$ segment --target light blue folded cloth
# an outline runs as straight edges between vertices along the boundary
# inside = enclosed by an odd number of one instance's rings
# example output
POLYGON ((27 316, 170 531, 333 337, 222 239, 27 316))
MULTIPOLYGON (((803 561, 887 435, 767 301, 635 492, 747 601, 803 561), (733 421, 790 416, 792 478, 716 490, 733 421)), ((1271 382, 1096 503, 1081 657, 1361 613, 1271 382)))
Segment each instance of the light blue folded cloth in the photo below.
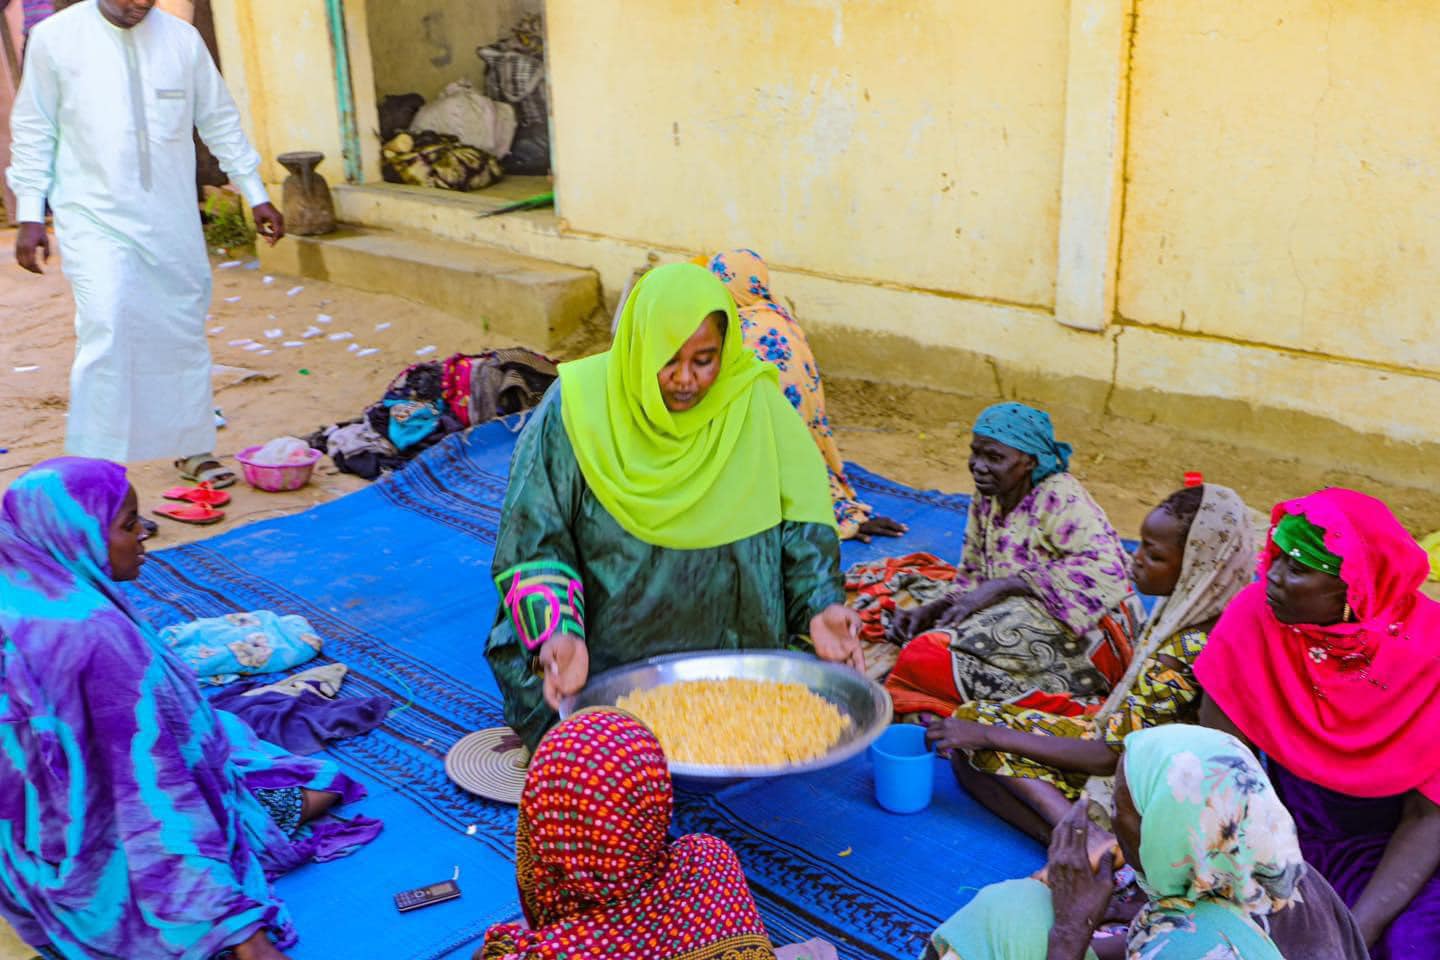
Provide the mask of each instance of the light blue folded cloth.
POLYGON ((270 611, 254 611, 198 620, 168 627, 160 631, 160 638, 195 670, 204 685, 225 685, 246 676, 287 671, 314 658, 321 651, 322 641, 306 618, 296 615, 281 616, 270 611))

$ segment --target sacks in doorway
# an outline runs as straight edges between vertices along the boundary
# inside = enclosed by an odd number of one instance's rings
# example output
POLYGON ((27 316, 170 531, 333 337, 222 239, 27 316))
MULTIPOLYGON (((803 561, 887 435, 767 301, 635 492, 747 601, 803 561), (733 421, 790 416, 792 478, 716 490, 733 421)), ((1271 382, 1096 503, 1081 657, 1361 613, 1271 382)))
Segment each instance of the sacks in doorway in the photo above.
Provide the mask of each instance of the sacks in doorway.
POLYGON ((550 171, 550 152, 548 117, 548 100, 545 82, 543 24, 540 15, 532 14, 521 19, 509 35, 493 44, 477 48, 476 53, 486 64, 486 94, 490 99, 513 105, 518 125, 509 153, 501 158, 506 172, 522 175, 544 175, 550 171))
POLYGON ((438 99, 421 107, 412 119, 409 128, 412 133, 427 131, 454 136, 462 143, 476 148, 497 158, 502 158, 510 151, 517 125, 514 107, 507 103, 499 103, 479 93, 467 79, 460 79, 446 86, 438 99))
POLYGON ((387 142, 400 133, 408 131, 417 113, 425 104, 425 98, 417 93, 395 95, 387 95, 378 103, 378 113, 381 143, 387 142))
POLYGON ((480 190, 503 178, 504 170, 494 156, 475 147, 461 143, 456 137, 428 131, 414 134, 401 132, 383 145, 382 154, 386 180, 410 185, 462 191, 480 190))

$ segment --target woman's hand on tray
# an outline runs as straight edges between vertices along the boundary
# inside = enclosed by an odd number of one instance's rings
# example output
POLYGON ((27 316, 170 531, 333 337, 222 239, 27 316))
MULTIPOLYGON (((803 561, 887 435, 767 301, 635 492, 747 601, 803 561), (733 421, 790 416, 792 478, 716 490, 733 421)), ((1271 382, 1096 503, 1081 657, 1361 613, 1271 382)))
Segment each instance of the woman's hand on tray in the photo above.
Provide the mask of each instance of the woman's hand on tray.
POLYGON ((847 664, 863 675, 865 671, 865 661, 859 638, 862 622, 857 612, 843 605, 833 603, 812 619, 810 626, 810 634, 817 656, 824 661, 847 664))
POLYGON ((588 650, 584 641, 570 634, 557 634, 544 642, 538 657, 543 679, 545 701, 554 709, 558 709, 561 700, 582 690, 588 679, 589 663, 588 650))

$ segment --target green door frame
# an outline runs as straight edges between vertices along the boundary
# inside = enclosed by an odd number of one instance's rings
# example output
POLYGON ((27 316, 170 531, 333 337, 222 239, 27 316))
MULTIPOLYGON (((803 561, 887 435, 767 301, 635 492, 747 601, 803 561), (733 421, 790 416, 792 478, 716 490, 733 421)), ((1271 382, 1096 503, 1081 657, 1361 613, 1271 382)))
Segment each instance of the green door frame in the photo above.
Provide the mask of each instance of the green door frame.
POLYGON ((345 22, 344 0, 325 0, 334 68, 334 78, 341 133, 344 170, 347 182, 360 183, 363 178, 363 164, 356 116, 355 101, 349 61, 348 40, 345 22))

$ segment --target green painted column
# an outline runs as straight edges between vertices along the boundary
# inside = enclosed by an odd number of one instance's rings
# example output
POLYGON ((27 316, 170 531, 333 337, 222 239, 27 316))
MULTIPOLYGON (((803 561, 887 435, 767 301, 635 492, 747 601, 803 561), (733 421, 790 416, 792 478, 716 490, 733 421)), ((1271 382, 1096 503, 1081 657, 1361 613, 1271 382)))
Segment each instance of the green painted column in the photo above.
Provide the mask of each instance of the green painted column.
POLYGON ((347 35, 344 12, 344 0, 325 0, 335 75, 336 100, 339 112, 345 176, 348 182, 359 183, 363 179, 361 149, 356 118, 355 101, 350 70, 347 35))

